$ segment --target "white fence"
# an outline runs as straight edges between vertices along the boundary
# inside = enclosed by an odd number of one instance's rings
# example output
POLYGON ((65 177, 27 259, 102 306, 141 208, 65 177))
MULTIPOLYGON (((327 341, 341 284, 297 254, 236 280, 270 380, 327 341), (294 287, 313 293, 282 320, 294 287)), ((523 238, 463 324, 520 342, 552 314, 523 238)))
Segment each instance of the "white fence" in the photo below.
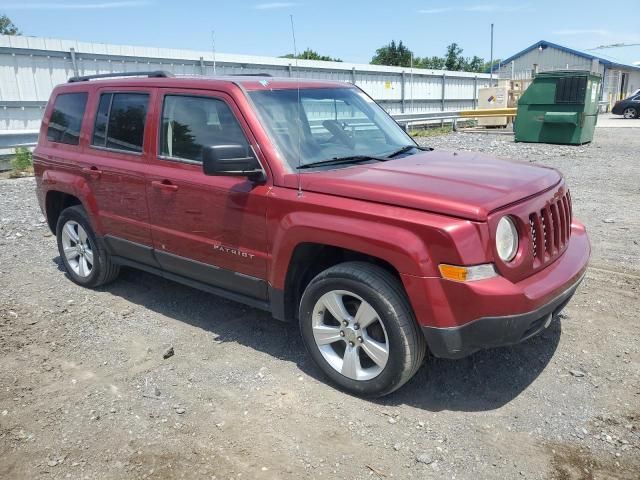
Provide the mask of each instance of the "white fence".
POLYGON ((417 113, 474 108, 477 102, 477 89, 488 85, 490 75, 461 72, 454 72, 333 62, 299 60, 297 68, 293 59, 223 54, 216 54, 215 61, 212 52, 113 45, 34 37, 0 35, 0 148, 6 135, 29 135, 38 129, 43 109, 51 91, 55 85, 66 82, 70 76, 131 71, 165 70, 177 75, 202 75, 206 76, 251 73, 266 73, 276 76, 328 79, 353 83, 363 89, 391 113, 417 113))

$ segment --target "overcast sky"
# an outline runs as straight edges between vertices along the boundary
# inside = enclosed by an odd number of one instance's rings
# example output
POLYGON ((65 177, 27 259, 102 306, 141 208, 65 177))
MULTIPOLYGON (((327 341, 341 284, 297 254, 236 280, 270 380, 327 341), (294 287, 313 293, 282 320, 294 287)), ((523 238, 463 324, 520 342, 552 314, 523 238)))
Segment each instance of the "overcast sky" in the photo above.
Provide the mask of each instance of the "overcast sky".
MULTIPOLYGON (((135 0, 63 0, 59 1, 3 0, 0 4, 0 13, 7 13, 25 34, 97 42, 207 50, 211 50, 211 31, 215 30, 217 52, 278 56, 293 51, 289 15, 294 15, 298 49, 313 48, 321 53, 353 62, 368 63, 376 48, 394 39, 404 41, 417 56, 443 55, 446 45, 456 41, 468 56, 477 55, 488 59, 490 51, 490 23, 495 22, 495 57, 505 58, 542 39, 575 48, 582 49, 617 43, 640 43, 639 0, 618 0, 612 3, 592 0, 538 0, 530 2, 495 2, 479 0, 450 1, 352 0, 295 1, 135 0)), ((595 51, 625 64, 640 60, 640 46, 595 51)))

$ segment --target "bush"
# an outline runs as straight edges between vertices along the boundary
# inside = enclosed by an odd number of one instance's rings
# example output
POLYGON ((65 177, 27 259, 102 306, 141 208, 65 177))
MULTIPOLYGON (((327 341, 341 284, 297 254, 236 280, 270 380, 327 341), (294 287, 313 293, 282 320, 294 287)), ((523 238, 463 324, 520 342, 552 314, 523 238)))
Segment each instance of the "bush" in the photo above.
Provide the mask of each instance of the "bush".
POLYGON ((11 163, 13 171, 12 173, 19 174, 32 171, 32 153, 28 148, 24 147, 17 147, 15 151, 16 152, 15 156, 12 160, 11 163))
POLYGON ((433 137, 438 136, 445 135, 452 132, 452 128, 451 125, 446 125, 444 126, 433 127, 429 127, 422 129, 409 131, 409 134, 413 137, 433 137))

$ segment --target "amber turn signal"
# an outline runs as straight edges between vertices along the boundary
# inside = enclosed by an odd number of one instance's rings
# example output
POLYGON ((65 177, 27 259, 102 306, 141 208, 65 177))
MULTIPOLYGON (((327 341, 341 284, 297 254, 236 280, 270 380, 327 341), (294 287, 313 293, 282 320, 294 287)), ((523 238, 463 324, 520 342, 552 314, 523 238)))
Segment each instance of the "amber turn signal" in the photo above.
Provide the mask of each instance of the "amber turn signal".
POLYGON ((444 264, 439 264, 439 270, 441 275, 444 279, 462 282, 486 279, 497 275, 493 264, 486 264, 471 266, 460 266, 444 264))

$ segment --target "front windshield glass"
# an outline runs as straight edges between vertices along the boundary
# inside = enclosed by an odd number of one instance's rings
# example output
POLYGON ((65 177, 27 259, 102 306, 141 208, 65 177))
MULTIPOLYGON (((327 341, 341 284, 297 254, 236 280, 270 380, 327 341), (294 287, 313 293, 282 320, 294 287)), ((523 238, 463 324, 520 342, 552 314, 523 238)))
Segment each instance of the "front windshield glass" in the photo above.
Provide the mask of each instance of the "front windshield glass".
POLYGON ((352 88, 303 88, 299 90, 293 89, 254 91, 249 93, 270 136, 292 171, 302 165, 353 156, 367 156, 384 157, 407 145, 415 145, 412 139, 374 102, 359 90, 352 88))

